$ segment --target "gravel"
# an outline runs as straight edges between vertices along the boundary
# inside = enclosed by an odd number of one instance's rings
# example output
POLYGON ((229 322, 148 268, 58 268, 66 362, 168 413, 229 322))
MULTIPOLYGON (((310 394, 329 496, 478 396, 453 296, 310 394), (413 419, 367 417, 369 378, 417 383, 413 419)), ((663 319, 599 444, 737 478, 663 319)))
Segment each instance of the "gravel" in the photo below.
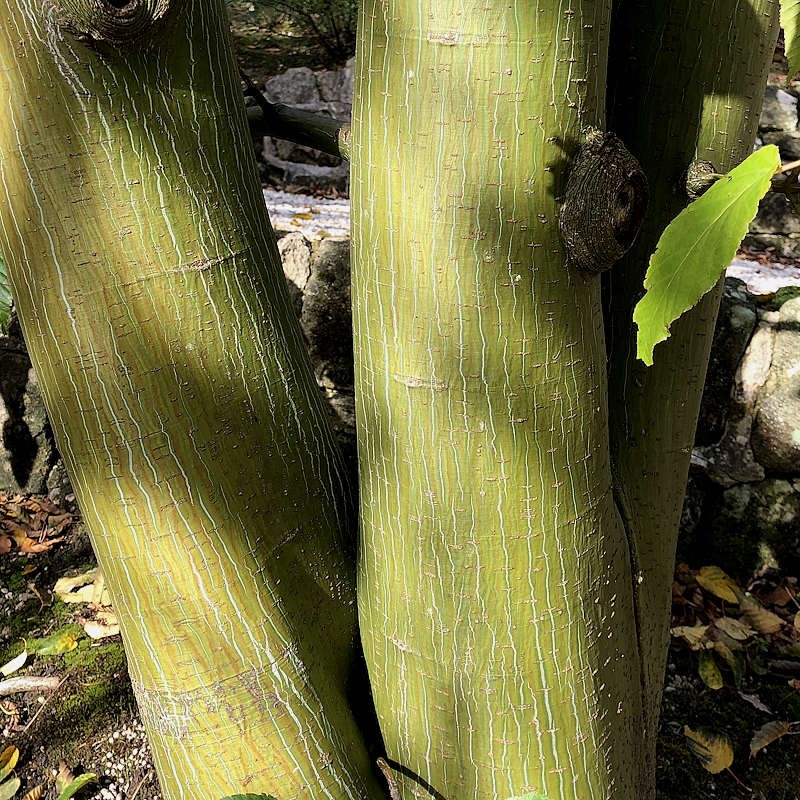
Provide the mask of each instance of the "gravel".
POLYGON ((311 240, 329 237, 340 237, 349 236, 350 220, 350 200, 345 198, 335 199, 319 198, 301 194, 294 194, 271 189, 264 189, 264 195, 273 227, 279 235, 283 233, 298 231, 311 240))

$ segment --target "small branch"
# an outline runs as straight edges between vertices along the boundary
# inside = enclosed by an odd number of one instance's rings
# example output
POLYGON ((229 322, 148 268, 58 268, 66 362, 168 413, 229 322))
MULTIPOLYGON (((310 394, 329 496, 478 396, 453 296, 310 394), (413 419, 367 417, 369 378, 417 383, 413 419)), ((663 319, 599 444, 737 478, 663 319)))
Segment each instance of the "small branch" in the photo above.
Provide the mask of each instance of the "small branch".
POLYGON ((48 698, 41 704, 39 708, 24 727, 22 730, 23 734, 27 732, 34 724, 39 716, 48 705, 53 698, 57 696, 58 689, 62 686, 71 673, 69 672, 58 681, 56 686, 51 690, 52 692, 48 698))
POLYGON ((322 114, 302 110, 283 104, 274 104, 269 102, 246 74, 240 70, 240 74, 246 85, 245 96, 252 97, 257 104, 257 108, 248 110, 248 119, 252 132, 290 141, 348 160, 350 155, 350 125, 322 114))
POLYGON ((0 696, 5 696, 18 693, 35 691, 50 692, 55 691, 60 684, 61 680, 57 677, 20 676, 0 681, 0 696))
POLYGON ((800 165, 800 160, 796 160, 782 165, 780 169, 777 174, 781 174, 797 169, 800 165))
POLYGON ((386 780, 389 790, 390 800, 400 800, 400 796, 398 788, 390 767, 386 760, 382 757, 377 759, 376 764, 386 780))
POLYGON ((151 776, 152 772, 148 770, 144 776, 139 782, 135 788, 129 799, 130 800, 134 800, 138 796, 139 792, 144 784, 151 776))

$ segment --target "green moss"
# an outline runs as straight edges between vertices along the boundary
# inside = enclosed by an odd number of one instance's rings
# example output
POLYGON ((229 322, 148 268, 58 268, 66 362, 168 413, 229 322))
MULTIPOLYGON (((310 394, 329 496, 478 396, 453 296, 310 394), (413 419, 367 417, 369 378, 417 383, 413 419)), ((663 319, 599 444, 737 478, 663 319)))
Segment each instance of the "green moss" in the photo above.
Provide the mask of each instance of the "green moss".
POLYGON ((85 672, 96 671, 105 674, 116 676, 121 672, 125 673, 127 668, 124 652, 121 640, 116 639, 104 644, 98 644, 87 638, 78 641, 78 646, 73 650, 68 652, 63 655, 65 666, 72 668, 77 668, 85 672))
POLYGON ((134 700, 127 674, 126 660, 121 643, 118 639, 105 644, 97 644, 84 637, 79 642, 78 647, 62 656, 66 668, 69 672, 69 679, 59 691, 57 702, 51 703, 43 714, 36 738, 54 744, 82 743, 88 737, 93 735, 111 719, 117 719, 121 709, 126 710, 133 708, 134 700))
POLYGON ((8 589, 14 594, 19 594, 25 591, 29 578, 21 573, 26 563, 17 561, 18 569, 6 577, 8 589))

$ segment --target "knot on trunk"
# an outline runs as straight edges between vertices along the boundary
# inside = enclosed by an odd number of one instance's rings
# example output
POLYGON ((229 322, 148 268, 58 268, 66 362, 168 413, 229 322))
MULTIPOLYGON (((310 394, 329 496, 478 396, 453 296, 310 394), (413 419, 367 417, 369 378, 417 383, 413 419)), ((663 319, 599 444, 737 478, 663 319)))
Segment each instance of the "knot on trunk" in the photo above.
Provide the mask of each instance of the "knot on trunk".
POLYGON ((576 155, 567 180, 563 204, 559 218, 560 233, 567 252, 569 263, 579 269, 594 273, 601 272, 611 267, 632 245, 641 225, 646 210, 648 197, 647 181, 639 163, 615 134, 591 129, 576 155))
POLYGON ((170 0, 56 0, 59 23, 73 34, 90 42, 107 44, 122 48, 128 48, 140 45, 160 31, 175 3, 170 0))
POLYGON ((695 160, 688 167, 685 180, 685 190, 688 197, 692 200, 694 200, 701 196, 721 177, 717 172, 714 166, 711 162, 703 160, 695 160))

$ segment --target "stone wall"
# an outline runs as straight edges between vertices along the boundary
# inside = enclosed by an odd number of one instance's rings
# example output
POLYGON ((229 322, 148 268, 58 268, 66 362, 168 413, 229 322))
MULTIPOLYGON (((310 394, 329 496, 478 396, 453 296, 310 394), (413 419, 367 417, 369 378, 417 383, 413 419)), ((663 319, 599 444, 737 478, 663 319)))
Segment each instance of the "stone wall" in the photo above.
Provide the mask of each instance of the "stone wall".
MULTIPOLYGON (((777 258, 790 259, 800 259, 800 216, 785 194, 769 192, 760 205, 758 215, 751 224, 743 245, 758 250, 771 250, 777 258)), ((798 126, 798 88, 784 81, 781 85, 769 85, 766 90, 763 109, 759 121, 759 131, 757 144, 777 144, 783 163, 800 160, 800 130, 798 126)))
POLYGON ((800 573, 800 286, 786 286, 773 294, 755 295, 739 280, 728 277, 715 335, 699 420, 683 519, 679 556, 696 566, 713 562, 736 576, 746 577, 760 564, 776 564, 794 576, 800 573))

